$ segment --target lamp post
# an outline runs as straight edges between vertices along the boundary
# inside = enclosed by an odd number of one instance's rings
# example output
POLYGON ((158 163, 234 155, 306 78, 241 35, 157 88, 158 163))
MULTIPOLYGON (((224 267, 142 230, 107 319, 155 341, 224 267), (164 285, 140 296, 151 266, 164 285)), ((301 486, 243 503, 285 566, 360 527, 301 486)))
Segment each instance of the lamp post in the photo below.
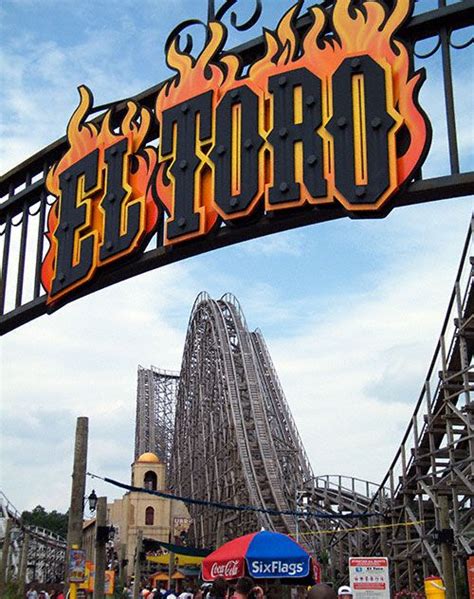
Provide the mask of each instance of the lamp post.
POLYGON ((93 599, 104 599, 105 576, 106 562, 106 546, 109 536, 109 528, 106 524, 107 516, 107 501, 106 497, 100 497, 97 501, 96 528, 95 559, 95 574, 93 599))
POLYGON ((137 533, 137 542, 135 560, 134 578, 133 595, 133 599, 138 599, 139 595, 141 578, 141 558, 143 535, 143 530, 140 528, 137 533))
MULTIPOLYGON (((174 534, 174 504, 172 498, 169 501, 169 543, 174 545, 175 541, 174 534)), ((174 572, 175 562, 176 557, 174 552, 170 550, 169 554, 168 571, 168 581, 169 589, 173 588, 172 587, 172 576, 174 572)))
POLYGON ((85 485, 87 465, 88 435, 88 417, 77 417, 74 454, 71 494, 68 524, 66 561, 66 592, 68 586, 70 593, 70 599, 76 599, 77 595, 77 583, 70 581, 70 554, 71 550, 77 550, 82 548, 82 534, 84 505, 85 485))

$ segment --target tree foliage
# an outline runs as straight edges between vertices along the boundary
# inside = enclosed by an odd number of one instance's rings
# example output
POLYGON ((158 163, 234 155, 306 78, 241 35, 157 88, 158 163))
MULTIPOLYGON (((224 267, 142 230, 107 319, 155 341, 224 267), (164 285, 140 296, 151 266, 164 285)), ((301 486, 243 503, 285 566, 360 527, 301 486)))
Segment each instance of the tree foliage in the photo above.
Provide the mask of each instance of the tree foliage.
POLYGON ((63 514, 54 510, 48 513, 43 506, 38 505, 31 511, 24 511, 22 514, 22 520, 24 524, 38 526, 49 530, 65 538, 67 537, 68 519, 68 513, 63 514))

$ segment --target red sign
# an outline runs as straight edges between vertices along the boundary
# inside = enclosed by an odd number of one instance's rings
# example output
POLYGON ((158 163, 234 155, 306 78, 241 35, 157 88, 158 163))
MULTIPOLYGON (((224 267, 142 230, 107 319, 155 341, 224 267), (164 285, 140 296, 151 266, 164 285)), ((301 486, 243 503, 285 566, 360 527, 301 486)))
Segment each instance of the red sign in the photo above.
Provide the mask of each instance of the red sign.
POLYGON ((385 583, 363 582, 354 582, 353 586, 355 590, 385 590, 386 586, 385 583))
POLYGON ((387 558, 350 558, 350 566, 353 567, 359 566, 364 567, 370 566, 375 567, 386 567, 388 564, 387 558))
POLYGON ((322 571, 321 566, 317 560, 313 557, 312 559, 313 573, 315 584, 318 584, 322 582, 322 571))
POLYGON ((218 577, 222 577, 228 580, 238 578, 244 575, 245 571, 245 560, 242 558, 239 559, 219 560, 209 563, 203 562, 203 580, 214 580, 218 577))
POLYGON ((468 584, 469 588, 469 595, 470 599, 474 599, 474 557, 472 556, 468 558, 467 565, 468 584))

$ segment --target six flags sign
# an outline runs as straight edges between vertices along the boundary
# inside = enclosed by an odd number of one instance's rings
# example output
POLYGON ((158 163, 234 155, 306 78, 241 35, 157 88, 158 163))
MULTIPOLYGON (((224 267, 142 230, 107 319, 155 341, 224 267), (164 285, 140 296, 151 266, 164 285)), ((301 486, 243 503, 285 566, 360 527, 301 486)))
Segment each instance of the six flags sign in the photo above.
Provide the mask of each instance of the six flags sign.
POLYGON ((57 199, 51 207, 48 220, 49 249, 42 265, 42 279, 50 305, 94 278, 96 273, 110 264, 139 254, 160 225, 164 228, 159 243, 169 247, 204 237, 224 222, 236 226, 264 213, 301 210, 310 205, 340 204, 349 216, 379 216, 421 163, 430 145, 430 125, 417 100, 425 72, 413 73, 411 54, 394 35, 411 13, 410 0, 395 0, 390 11, 378 0, 363 0, 354 5, 348 0, 337 0, 330 9, 310 8, 311 24, 301 35, 295 27, 300 2, 288 10, 274 32, 264 31, 265 54, 244 70, 237 55, 223 51, 227 33, 221 22, 209 22, 206 45, 196 59, 180 50, 177 38, 168 48, 167 63, 177 74, 157 92, 154 114, 130 101, 120 127, 112 127, 112 110, 108 111, 99 125, 87 120, 93 108, 92 94, 85 86, 79 87, 80 102, 67 127, 69 149, 48 173, 47 188, 57 199), (147 145, 147 133, 159 124, 158 147, 147 145))

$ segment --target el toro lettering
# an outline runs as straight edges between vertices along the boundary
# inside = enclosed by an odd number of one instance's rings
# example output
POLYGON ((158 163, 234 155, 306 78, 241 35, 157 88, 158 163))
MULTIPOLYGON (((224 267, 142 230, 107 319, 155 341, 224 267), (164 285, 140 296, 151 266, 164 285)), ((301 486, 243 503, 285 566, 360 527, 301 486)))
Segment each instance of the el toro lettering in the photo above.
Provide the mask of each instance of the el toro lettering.
POLYGON ((363 1, 356 7, 348 0, 337 0, 331 11, 316 6, 310 9, 312 23, 300 37, 295 27, 298 4, 285 13, 275 32, 265 31, 265 53, 244 71, 237 55, 223 52, 227 32, 220 22, 209 22, 207 44, 196 59, 185 53, 176 41, 168 47, 167 63, 177 74, 157 92, 154 113, 129 101, 123 120, 117 124, 109 110, 100 124, 86 121, 94 105, 89 89, 80 86, 81 101, 68 126, 69 150, 48 173, 47 190, 57 198, 49 213, 47 236, 50 246, 42 266, 42 281, 51 304, 93 279, 97 271, 141 253, 152 236, 158 233, 158 245, 169 246, 205 237, 224 224, 237 226, 265 213, 281 213, 337 203, 351 216, 375 215, 390 202, 417 169, 426 154, 430 139, 429 124, 417 101, 424 72, 414 73, 409 52, 394 36, 411 11, 411 1, 395 0, 390 13, 381 2, 363 1), (158 148, 147 144, 151 128, 159 128, 158 148))

